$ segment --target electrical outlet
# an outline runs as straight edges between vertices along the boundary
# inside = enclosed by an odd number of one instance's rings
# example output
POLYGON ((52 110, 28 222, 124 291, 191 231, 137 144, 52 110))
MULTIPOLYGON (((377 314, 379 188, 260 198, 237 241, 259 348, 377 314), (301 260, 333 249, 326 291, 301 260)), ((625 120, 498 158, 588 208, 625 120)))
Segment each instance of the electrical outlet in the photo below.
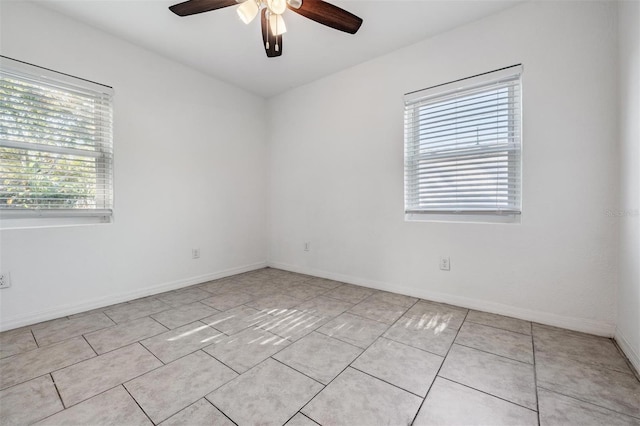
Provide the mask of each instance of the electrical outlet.
POLYGON ((10 275, 7 271, 7 273, 0 273, 0 289, 8 288, 11 287, 11 282, 10 275))
POLYGON ((311 243, 309 242, 305 242, 304 245, 304 251, 310 251, 311 243))
POLYGON ((447 271, 451 270, 450 269, 450 258, 448 257, 441 257, 440 260, 440 270, 447 271))
POLYGON ((193 249, 192 250, 192 259, 199 259, 200 257, 200 250, 199 248, 195 248, 193 249))

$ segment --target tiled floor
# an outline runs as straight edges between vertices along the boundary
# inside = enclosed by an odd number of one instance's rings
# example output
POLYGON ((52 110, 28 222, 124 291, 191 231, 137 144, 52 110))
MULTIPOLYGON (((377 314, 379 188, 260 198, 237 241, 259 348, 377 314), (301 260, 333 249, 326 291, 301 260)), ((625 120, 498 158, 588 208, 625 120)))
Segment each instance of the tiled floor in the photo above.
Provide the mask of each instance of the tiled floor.
POLYGON ((611 340, 509 318, 273 269, 265 269, 14 330, 0 334, 0 424, 161 425, 317 425, 465 425, 470 424, 509 425, 640 425, 640 383, 611 340))

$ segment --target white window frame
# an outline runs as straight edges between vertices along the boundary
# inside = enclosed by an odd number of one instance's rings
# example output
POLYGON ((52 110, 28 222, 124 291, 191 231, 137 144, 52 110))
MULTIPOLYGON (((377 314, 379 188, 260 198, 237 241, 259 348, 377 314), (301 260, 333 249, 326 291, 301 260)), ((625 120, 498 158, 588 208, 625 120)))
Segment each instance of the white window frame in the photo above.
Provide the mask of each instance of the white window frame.
MULTIPOLYGON (((516 65, 498 70, 409 93, 404 95, 405 111, 404 115, 405 129, 405 221, 435 221, 519 223, 522 211, 522 124, 521 77, 523 69, 522 65, 516 65), (446 154, 426 149, 440 142, 431 142, 420 136, 420 126, 432 117, 425 117, 423 108, 437 105, 442 102, 465 98, 475 93, 489 92, 508 87, 509 93, 509 103, 513 102, 513 106, 509 106, 508 123, 508 145, 498 144, 496 131, 496 147, 509 146, 508 150, 500 148, 500 151, 507 151, 508 177, 506 178, 508 191, 508 201, 505 206, 496 194, 494 208, 484 203, 478 208, 471 207, 469 201, 455 195, 455 201, 447 201, 441 206, 427 197, 425 199, 418 191, 431 190, 429 181, 424 179, 425 168, 418 163, 428 161, 430 168, 444 167, 445 162, 450 169, 452 161, 463 160, 464 149, 468 149, 468 142, 461 144, 463 148, 457 151, 458 137, 456 132, 453 142, 446 142, 455 146, 448 146, 446 154)), ((458 184, 453 183, 448 187, 439 186, 435 192, 449 188, 449 195, 455 192, 458 184)), ((487 144, 486 148, 480 146, 477 152, 484 155, 483 150, 489 153, 493 147, 487 144)), ((456 176, 461 176, 456 165, 456 176)))
MULTIPOLYGON (((28 151, 30 155, 38 158, 39 152, 43 159, 48 155, 68 155, 75 159, 95 161, 95 182, 94 197, 88 198, 89 204, 83 207, 65 208, 43 205, 36 207, 10 207, 4 203, 0 203, 0 228, 10 228, 103 223, 111 222, 113 213, 113 88, 111 87, 30 64, 0 55, 0 76, 37 86, 33 88, 34 92, 69 93, 97 103, 91 118, 97 126, 91 143, 83 141, 83 146, 76 146, 63 143, 51 143, 51 132, 55 132, 52 122, 43 120, 47 132, 48 142, 32 131, 31 136, 24 137, 11 135, 9 123, 2 130, 4 118, 11 124, 14 117, 7 112, 3 117, 3 108, 0 104, 0 147, 28 151)), ((0 196, 2 196, 2 184, 3 174, 0 168, 0 196)), ((80 113, 73 110, 73 104, 62 105, 69 108, 74 115, 80 113)), ((12 107, 10 97, 7 98, 6 108, 12 107)), ((84 108, 81 114, 88 114, 84 108)))

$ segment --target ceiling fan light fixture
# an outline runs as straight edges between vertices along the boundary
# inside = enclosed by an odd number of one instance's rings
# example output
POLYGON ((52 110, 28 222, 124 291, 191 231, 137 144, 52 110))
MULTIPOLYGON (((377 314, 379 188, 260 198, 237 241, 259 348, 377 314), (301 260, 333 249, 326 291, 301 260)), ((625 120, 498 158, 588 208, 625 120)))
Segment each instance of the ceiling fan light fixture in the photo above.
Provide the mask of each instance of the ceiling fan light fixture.
POLYGON ((185 0, 169 7, 170 11, 179 16, 188 16, 229 7, 240 4, 236 10, 241 20, 247 25, 254 20, 258 13, 261 13, 260 23, 262 39, 267 57, 272 58, 282 56, 282 50, 283 34, 288 30, 281 15, 288 9, 297 14, 330 28, 354 35, 359 29, 363 22, 361 18, 324 0, 185 0))
POLYGON ((246 24, 248 24, 253 21, 257 15, 259 11, 259 7, 255 0, 246 0, 238 6, 237 12, 241 20, 246 24))
POLYGON ((279 15, 281 15, 287 8, 287 1, 285 0, 268 0, 266 1, 268 9, 274 14, 279 15))
POLYGON ((270 14, 268 19, 269 21, 269 25, 271 33, 275 36, 278 36, 283 34, 287 31, 286 26, 284 20, 281 15, 274 14, 270 14))

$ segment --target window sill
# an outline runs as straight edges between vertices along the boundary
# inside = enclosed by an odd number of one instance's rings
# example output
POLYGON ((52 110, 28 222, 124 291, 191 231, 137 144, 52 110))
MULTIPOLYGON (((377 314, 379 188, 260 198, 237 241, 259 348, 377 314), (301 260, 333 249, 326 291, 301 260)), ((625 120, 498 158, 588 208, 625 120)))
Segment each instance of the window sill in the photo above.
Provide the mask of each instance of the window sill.
POLYGON ((0 218, 0 230, 8 230, 29 229, 42 228, 65 227, 83 226, 92 225, 108 224, 112 222, 112 218, 107 216, 79 216, 77 217, 48 217, 26 218, 0 218))
POLYGON ((503 215, 485 214, 448 214, 426 213, 407 213, 405 216, 405 222, 425 222, 448 223, 463 223, 486 224, 521 224, 521 214, 507 214, 503 215))

